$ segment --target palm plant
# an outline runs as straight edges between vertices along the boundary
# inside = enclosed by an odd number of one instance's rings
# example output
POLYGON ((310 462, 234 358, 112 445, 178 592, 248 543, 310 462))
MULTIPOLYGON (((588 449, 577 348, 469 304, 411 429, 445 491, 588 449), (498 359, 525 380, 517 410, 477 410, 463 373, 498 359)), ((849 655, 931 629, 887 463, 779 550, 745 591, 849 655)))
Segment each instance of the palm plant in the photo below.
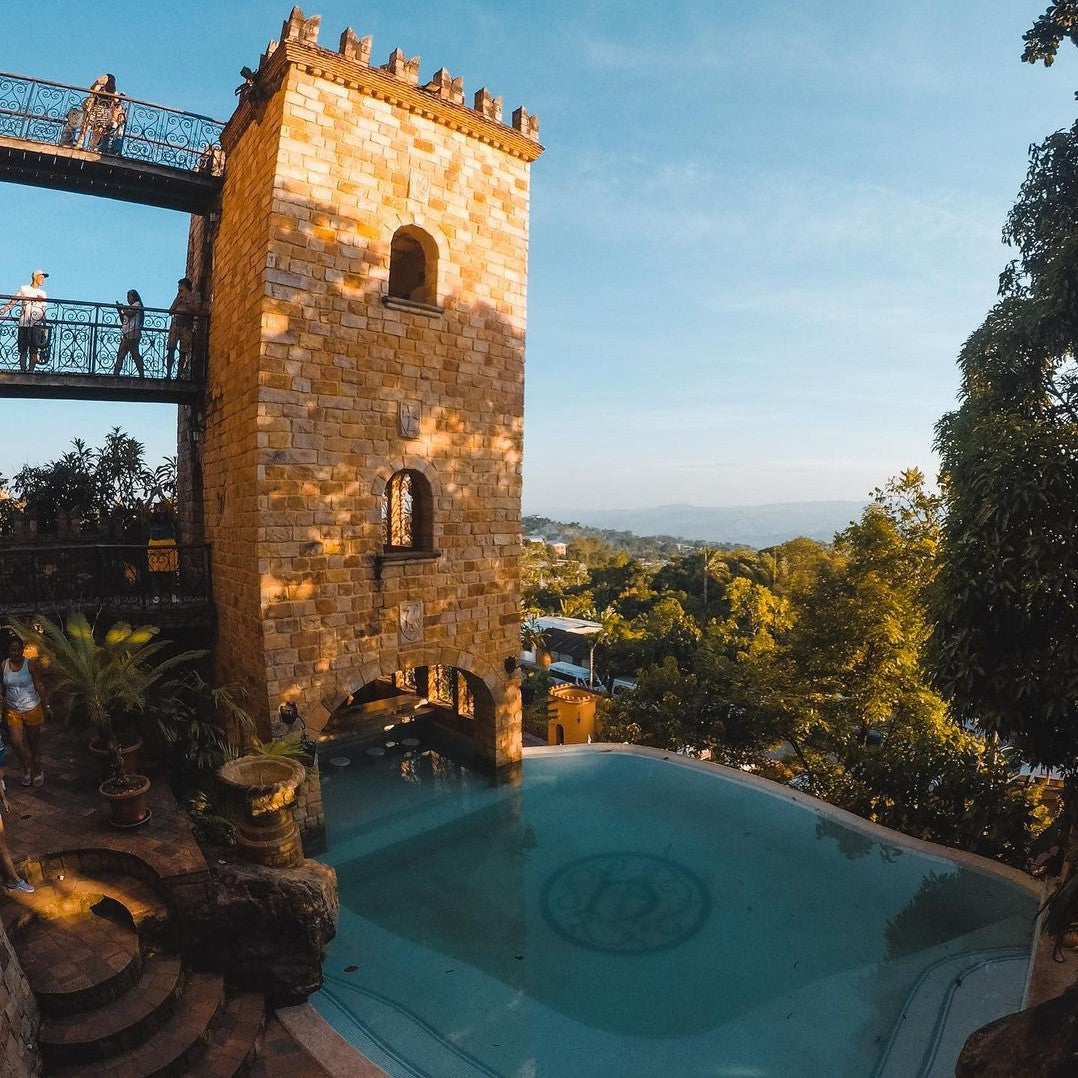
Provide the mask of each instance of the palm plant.
POLYGON ((81 612, 76 612, 62 626, 38 615, 31 624, 12 619, 11 626, 25 643, 34 645, 47 666, 53 691, 67 698, 73 706, 81 708, 108 749, 113 768, 120 777, 124 775, 119 726, 124 718, 144 714, 151 702, 152 691, 173 671, 206 655, 206 650, 198 649, 161 657, 169 642, 155 639, 160 629, 151 625, 134 628, 124 622, 116 623, 98 640, 94 627, 81 612))
POLYGON ((534 653, 538 659, 544 642, 543 631, 537 623, 539 617, 542 613, 536 608, 530 608, 522 606, 522 617, 520 631, 520 642, 521 650, 534 653))
POLYGON ((256 737, 252 739, 247 751, 252 755, 293 759, 306 765, 310 758, 310 754, 301 741, 300 735, 296 734, 263 741, 256 737))
POLYGON ((237 758, 251 738, 255 727, 254 719, 240 702, 242 691, 233 686, 213 687, 202 678, 197 670, 190 669, 167 679, 154 694, 153 709, 157 725, 170 756, 170 774, 181 790, 206 780, 225 760, 237 758))

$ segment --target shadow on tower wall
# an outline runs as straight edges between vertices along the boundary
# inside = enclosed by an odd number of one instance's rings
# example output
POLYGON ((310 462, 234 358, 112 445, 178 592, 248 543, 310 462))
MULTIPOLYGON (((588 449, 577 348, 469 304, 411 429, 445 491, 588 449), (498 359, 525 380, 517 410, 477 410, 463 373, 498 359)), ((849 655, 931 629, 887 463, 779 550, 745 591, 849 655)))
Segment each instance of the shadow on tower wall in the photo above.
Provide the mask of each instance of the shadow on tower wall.
POLYGON ((251 271, 250 204, 230 222, 228 188, 215 241, 210 381, 200 466, 206 537, 213 547, 215 589, 220 625, 220 676, 244 684, 256 714, 271 714, 282 699, 295 699, 311 725, 318 729, 357 687, 395 671, 434 664, 458 667, 483 682, 492 704, 477 714, 477 749, 492 760, 519 752, 519 691, 505 664, 519 652, 519 584, 524 332, 508 303, 461 302, 460 293, 482 287, 478 269, 466 264, 450 291, 439 290, 443 314, 386 307, 391 233, 321 201, 274 191, 264 268, 251 271), (431 488, 430 550, 413 559, 387 557, 382 502, 388 479, 403 468, 423 475, 431 488))

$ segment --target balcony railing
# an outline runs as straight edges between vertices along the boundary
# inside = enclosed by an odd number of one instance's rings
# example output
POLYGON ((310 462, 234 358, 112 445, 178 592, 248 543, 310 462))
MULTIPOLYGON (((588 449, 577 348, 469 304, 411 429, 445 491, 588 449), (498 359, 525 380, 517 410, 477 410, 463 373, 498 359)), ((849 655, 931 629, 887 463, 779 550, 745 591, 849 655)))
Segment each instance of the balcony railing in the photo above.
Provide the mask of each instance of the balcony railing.
MULTIPOLYGON (((115 369, 121 341, 120 317, 115 305, 49 298, 46 302, 47 344, 35 366, 37 373, 82 376, 138 376, 133 357, 127 355, 118 373, 115 369)), ((169 365, 167 348, 171 316, 166 309, 144 308, 143 328, 138 345, 146 378, 204 381, 206 364, 207 317, 194 315, 189 355, 182 365, 180 361, 185 349, 178 345, 174 364, 169 365)), ((18 319, 21 308, 17 305, 10 313, 0 318, 0 372, 21 370, 18 348, 18 319)), ((12 299, 21 304, 17 297, 0 295, 0 308, 12 299)))
POLYGON ((79 149, 89 149, 106 155, 190 172, 199 171, 219 176, 224 164, 220 143, 224 122, 119 95, 90 95, 88 89, 0 72, 0 136, 79 149), (120 129, 95 121, 115 102, 119 102, 127 116, 120 129))
POLYGON ((147 548, 144 544, 123 544, 105 545, 75 544, 0 547, 0 612, 38 612, 47 614, 80 608, 95 609, 99 607, 118 610, 142 608, 208 606, 211 602, 210 549, 207 545, 178 545, 177 571, 173 574, 151 574, 148 567, 147 548))

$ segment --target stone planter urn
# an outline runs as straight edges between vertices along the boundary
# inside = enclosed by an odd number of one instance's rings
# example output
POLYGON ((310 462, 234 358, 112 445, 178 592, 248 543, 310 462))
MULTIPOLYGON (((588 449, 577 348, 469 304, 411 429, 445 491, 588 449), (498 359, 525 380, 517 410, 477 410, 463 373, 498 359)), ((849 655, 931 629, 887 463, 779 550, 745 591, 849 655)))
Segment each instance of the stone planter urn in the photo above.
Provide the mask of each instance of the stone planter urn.
POLYGON ((291 811, 297 787, 303 782, 307 772, 302 764, 290 758, 259 755, 248 755, 225 763, 217 770, 218 778, 240 799, 241 819, 236 831, 237 847, 248 861, 272 867, 289 867, 301 864, 304 859, 300 837, 291 811))

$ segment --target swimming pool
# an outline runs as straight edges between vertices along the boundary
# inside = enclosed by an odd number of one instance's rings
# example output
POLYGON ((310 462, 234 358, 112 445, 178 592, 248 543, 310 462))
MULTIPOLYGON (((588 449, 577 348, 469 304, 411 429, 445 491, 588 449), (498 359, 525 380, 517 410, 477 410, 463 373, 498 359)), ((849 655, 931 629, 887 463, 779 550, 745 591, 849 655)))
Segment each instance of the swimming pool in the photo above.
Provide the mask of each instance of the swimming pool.
POLYGON ((330 847, 341 893, 341 925, 325 962, 326 986, 311 1002, 338 1031, 394 1078, 603 1078, 916 1078, 952 1074, 957 1051, 971 1030, 1021 1005, 1029 967, 1037 893, 1019 874, 898 837, 801 795, 714 767, 646 750, 592 746, 528 751, 518 783, 496 786, 431 751, 353 766, 328 775, 324 788, 330 847))

